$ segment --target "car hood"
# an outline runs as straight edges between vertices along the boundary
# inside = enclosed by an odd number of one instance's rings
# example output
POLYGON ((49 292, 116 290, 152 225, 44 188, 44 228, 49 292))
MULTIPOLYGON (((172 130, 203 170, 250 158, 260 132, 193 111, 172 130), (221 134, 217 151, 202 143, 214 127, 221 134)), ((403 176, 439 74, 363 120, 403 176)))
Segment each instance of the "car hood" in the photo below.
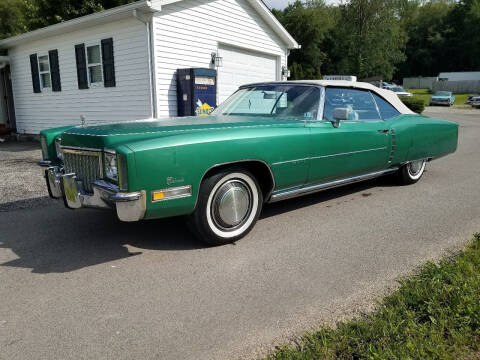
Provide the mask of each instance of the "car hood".
POLYGON ((448 96, 432 96, 432 99, 441 100, 448 100, 452 97, 448 96))
POLYGON ((155 138, 178 136, 187 136, 190 134, 206 133, 211 134, 215 132, 226 131, 239 131, 247 129, 273 127, 304 127, 306 122, 298 120, 280 120, 267 117, 229 116, 201 116, 199 117, 163 118, 126 122, 122 122, 102 125, 90 126, 78 126, 70 129, 63 133, 61 137, 63 146, 94 148, 98 149, 109 148, 113 149, 117 146, 155 138))

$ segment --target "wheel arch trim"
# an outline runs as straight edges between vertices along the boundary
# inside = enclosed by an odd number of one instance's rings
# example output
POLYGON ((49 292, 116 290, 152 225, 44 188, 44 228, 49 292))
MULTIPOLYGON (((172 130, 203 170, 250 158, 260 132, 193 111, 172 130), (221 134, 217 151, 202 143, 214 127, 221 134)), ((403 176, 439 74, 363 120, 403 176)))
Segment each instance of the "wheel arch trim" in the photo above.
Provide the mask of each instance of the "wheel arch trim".
MULTIPOLYGON (((272 183, 271 187, 264 197, 264 202, 268 202, 275 188, 276 184, 274 175, 272 170, 268 163, 263 160, 257 159, 242 159, 244 160, 230 161, 231 162, 218 163, 212 166, 205 171, 202 176, 200 180, 198 189, 199 189, 207 174, 213 170, 222 167, 232 165, 240 165, 248 163, 255 163, 260 164, 265 167, 268 171, 272 183)), ((199 190, 196 195, 195 202, 195 209, 198 202, 199 190)))

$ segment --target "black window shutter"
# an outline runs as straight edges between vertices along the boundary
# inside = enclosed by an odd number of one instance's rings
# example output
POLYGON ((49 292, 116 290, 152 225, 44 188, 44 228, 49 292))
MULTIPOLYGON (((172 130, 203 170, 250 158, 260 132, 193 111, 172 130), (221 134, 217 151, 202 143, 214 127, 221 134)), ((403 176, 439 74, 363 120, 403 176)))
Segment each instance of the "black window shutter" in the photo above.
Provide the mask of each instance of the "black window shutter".
POLYGON ((75 45, 76 63, 77 69, 77 73, 78 85, 79 89, 89 89, 88 82, 87 67, 85 51, 85 44, 77 44, 79 45, 75 45))
POLYGON ((116 87, 115 70, 114 61, 113 38, 105 39, 101 40, 102 54, 103 67, 104 83, 104 87, 116 87))
POLYGON ((58 50, 50 50, 49 53, 50 71, 51 75, 52 87, 52 91, 57 92, 61 91, 61 82, 59 65, 58 54, 58 50))
POLYGON ((31 56, 30 54, 31 73, 32 77, 33 91, 35 93, 41 93, 40 82, 39 72, 38 63, 38 59, 37 54, 32 54, 31 56))

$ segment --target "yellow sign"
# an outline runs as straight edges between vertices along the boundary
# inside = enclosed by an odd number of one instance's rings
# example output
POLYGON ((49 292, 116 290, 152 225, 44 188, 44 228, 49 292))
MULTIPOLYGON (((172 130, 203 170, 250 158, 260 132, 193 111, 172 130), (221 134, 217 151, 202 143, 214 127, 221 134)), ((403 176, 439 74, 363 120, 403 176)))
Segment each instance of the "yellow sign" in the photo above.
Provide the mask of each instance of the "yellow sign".
POLYGON ((197 116, 205 116, 209 115, 213 112, 214 108, 206 103, 203 103, 199 100, 198 99, 197 105, 198 105, 195 111, 197 116))

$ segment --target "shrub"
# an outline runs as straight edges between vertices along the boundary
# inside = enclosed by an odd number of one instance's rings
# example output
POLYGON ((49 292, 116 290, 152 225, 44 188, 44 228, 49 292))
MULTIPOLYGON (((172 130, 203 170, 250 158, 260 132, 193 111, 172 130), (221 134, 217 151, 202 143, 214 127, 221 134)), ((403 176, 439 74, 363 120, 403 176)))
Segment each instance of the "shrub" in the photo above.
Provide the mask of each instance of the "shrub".
POLYGON ((425 109, 425 105, 424 101, 421 97, 413 96, 411 97, 402 97, 401 99, 404 104, 411 110, 414 112, 421 114, 424 110, 425 109))

